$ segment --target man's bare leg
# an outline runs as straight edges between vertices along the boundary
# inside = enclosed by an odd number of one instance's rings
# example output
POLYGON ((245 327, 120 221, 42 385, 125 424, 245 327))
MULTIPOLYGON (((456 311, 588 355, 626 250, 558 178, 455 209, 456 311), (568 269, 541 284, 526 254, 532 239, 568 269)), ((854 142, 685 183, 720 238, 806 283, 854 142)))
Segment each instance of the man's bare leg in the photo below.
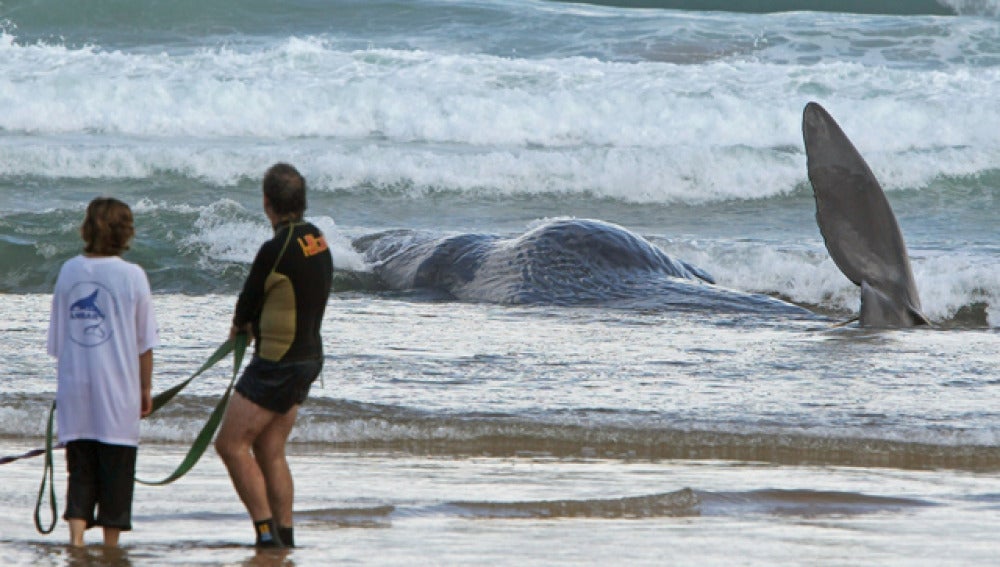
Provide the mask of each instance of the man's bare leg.
POLYGON ((265 480, 268 503, 274 519, 280 527, 291 527, 293 520, 294 483, 285 453, 286 443, 295 422, 299 405, 295 405, 284 414, 276 414, 274 418, 257 437, 253 445, 254 456, 265 480))
POLYGON ((260 407, 238 393, 234 392, 215 443, 215 448, 226 466, 238 494, 254 522, 273 518, 269 503, 265 478, 260 466, 250 451, 257 437, 280 415, 260 407))

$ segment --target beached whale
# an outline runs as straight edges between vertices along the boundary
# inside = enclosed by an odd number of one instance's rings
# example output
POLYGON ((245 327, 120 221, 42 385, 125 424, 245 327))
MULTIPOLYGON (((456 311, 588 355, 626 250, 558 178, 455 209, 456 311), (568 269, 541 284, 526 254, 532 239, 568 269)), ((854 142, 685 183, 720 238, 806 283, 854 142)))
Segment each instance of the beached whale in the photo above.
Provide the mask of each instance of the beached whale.
MULTIPOLYGON (((813 317, 807 309, 767 295, 737 291, 718 286, 710 275, 689 263, 672 258, 646 239, 618 225, 591 219, 556 219, 543 222, 523 234, 511 237, 484 234, 443 234, 430 231, 392 230, 364 236, 351 242, 371 267, 376 283, 365 286, 395 290, 429 290, 449 299, 503 304, 598 305, 813 317)), ((928 323, 921 310, 903 239, 889 203, 870 169, 830 115, 817 103, 809 103, 804 110, 802 127, 807 157, 808 175, 814 189, 817 222, 830 255, 843 273, 861 288, 860 326, 905 327, 928 323)))
POLYGON ((766 295, 740 292, 715 285, 713 278, 704 271, 683 261, 672 258, 646 239, 616 224, 591 219, 555 219, 543 222, 521 235, 508 237, 486 234, 444 235, 428 231, 392 230, 364 236, 353 241, 354 248, 362 254, 383 286, 393 290, 432 290, 457 300, 506 304, 588 305, 621 306, 738 313, 763 313, 811 317, 809 310, 766 295))
POLYGON ((804 108, 802 128, 807 158, 808 175, 813 188, 817 208, 816 219, 830 256, 843 273, 860 288, 861 301, 859 325, 872 327, 909 327, 929 324, 928 319, 923 315, 904 240, 891 207, 872 171, 840 127, 823 107, 813 101, 804 108))

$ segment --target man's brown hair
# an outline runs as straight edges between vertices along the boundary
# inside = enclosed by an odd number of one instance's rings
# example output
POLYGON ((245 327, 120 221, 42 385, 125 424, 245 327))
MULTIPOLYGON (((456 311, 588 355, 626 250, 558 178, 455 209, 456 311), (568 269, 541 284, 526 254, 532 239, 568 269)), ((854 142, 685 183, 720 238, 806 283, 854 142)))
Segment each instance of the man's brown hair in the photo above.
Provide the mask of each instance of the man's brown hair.
POLYGON ((128 205, 117 199, 106 197, 99 197, 92 200, 87 207, 86 216, 81 227, 81 235, 85 243, 84 251, 89 254, 104 256, 117 256, 129 249, 129 244, 135 233, 133 215, 128 205))
POLYGON ((290 220, 300 220, 306 208, 306 182, 302 175, 292 166, 286 163, 276 163, 267 170, 263 180, 263 193, 267 198, 272 210, 280 217, 290 220))

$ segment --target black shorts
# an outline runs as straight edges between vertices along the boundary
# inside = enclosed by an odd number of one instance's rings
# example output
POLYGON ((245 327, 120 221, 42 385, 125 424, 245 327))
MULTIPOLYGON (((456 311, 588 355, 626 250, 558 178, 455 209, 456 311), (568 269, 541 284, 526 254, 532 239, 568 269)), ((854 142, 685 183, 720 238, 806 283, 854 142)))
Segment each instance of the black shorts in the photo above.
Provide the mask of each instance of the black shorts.
POLYGON ((137 447, 108 444, 93 440, 77 440, 66 443, 65 454, 68 476, 67 502, 63 519, 85 519, 87 528, 98 526, 117 528, 123 531, 131 530, 131 510, 133 498, 137 447))
POLYGON ((323 359, 289 362, 279 362, 269 361, 255 355, 244 371, 235 388, 244 397, 261 407, 277 413, 284 414, 295 405, 302 404, 307 397, 312 384, 319 375, 323 364, 323 359))

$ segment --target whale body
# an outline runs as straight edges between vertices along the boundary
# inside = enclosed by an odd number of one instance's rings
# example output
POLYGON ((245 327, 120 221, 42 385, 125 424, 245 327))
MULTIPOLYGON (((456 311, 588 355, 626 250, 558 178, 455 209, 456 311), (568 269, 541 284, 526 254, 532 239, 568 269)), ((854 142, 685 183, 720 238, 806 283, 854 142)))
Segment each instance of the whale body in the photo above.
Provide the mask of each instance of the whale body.
POLYGON ((383 286, 393 290, 431 289, 451 299, 513 305, 536 304, 570 306, 597 305, 709 311, 729 313, 767 313, 791 316, 811 316, 808 310, 766 295, 740 292, 716 285, 708 273, 688 263, 671 257, 645 238, 615 224, 592 219, 555 219, 543 222, 522 234, 510 237, 487 234, 468 234, 442 235, 427 231, 393 230, 364 236, 353 241, 354 248, 362 254, 383 286))

